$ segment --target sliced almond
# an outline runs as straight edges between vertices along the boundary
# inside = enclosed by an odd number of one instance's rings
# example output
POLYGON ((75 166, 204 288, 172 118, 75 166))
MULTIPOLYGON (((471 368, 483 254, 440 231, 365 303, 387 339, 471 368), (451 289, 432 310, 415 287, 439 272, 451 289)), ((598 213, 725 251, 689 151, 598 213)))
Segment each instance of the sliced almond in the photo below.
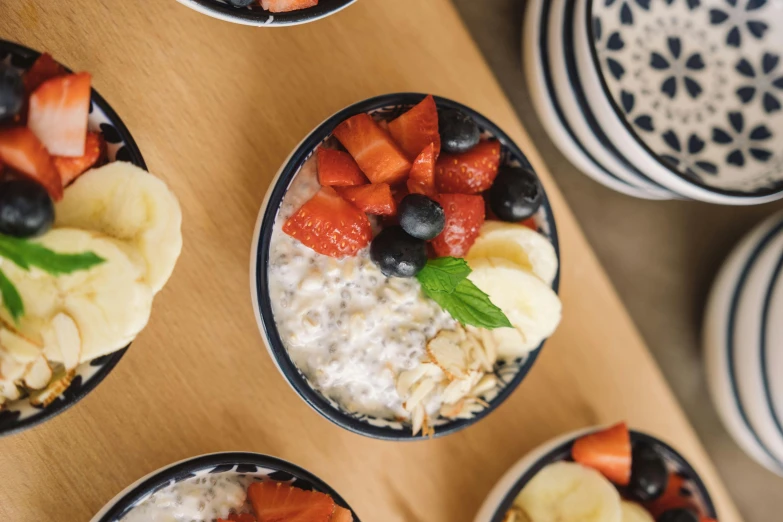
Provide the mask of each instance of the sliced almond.
POLYGON ((493 374, 485 374, 473 388, 470 393, 473 396, 478 397, 490 391, 495 389, 498 385, 498 381, 497 377, 493 374))
POLYGON ((75 371, 71 370, 62 374, 57 375, 49 384, 46 388, 40 391, 32 393, 30 399, 30 403, 35 406, 41 406, 45 407, 49 405, 67 389, 71 384, 75 376, 75 371))
POLYGON ((74 320, 68 315, 64 313, 59 313, 51 320, 51 325, 58 348, 61 355, 61 361, 66 370, 73 370, 79 363, 82 350, 82 342, 79 330, 74 320))
POLYGON ((0 328, 0 346, 3 351, 15 360, 21 363, 30 363, 35 361, 40 358, 42 351, 42 347, 35 344, 30 340, 6 327, 0 328))
POLYGON ((23 377, 24 385, 28 388, 34 390, 40 390, 46 387, 49 383, 52 377, 52 370, 46 358, 41 356, 33 362, 30 363, 23 377))
POLYGON ((427 344, 427 352, 432 362, 439 366, 450 380, 462 378, 467 374, 467 361, 464 351, 457 341, 451 333, 442 331, 427 344))
POLYGON ((421 430, 424 422, 425 414, 424 408, 420 403, 413 411, 411 416, 412 428, 412 433, 415 437, 421 430))
POLYGON ((430 379, 425 379, 415 385, 409 398, 404 402, 404 407, 407 411, 411 412, 418 406, 422 404, 424 400, 435 388, 436 384, 434 380, 430 379))

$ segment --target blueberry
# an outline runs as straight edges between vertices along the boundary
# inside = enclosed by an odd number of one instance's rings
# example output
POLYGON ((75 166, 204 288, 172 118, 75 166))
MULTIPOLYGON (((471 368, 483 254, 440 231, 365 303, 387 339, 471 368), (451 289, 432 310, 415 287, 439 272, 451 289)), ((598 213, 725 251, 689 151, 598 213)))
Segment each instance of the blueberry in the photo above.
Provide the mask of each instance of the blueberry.
POLYGON ((228 0, 229 4, 235 7, 246 7, 254 3, 257 0, 228 0))
POLYGON ((648 444, 638 443, 634 448, 632 458, 632 466, 630 482, 626 489, 626 494, 631 498, 640 502, 649 502, 662 496, 667 486, 669 474, 664 460, 654 448, 648 444))
POLYGON ((17 179, 0 183, 0 233, 21 238, 27 238, 41 235, 50 229, 54 220, 54 208, 53 203, 48 193, 40 184, 28 179, 17 179))
POLYGON ((6 64, 0 63, 0 120, 15 116, 20 112, 24 102, 24 88, 22 78, 19 72, 14 68, 6 64))
POLYGON ((370 257, 380 268, 382 273, 388 277, 413 277, 424 267, 427 261, 426 241, 409 236, 400 226, 385 227, 373 240, 370 249, 370 257))
POLYGON ((431 240, 441 233, 445 225, 445 214, 441 205, 428 197, 420 194, 409 194, 401 201, 398 211, 398 217, 400 225, 404 231, 415 238, 426 240, 431 240))
POLYGON ((489 190, 489 198, 490 208, 500 220, 511 222, 518 222, 531 216, 536 212, 543 202, 544 192, 536 175, 530 170, 519 167, 511 167, 503 166, 500 170, 493 184, 489 190))
POLYGON ((466 152, 478 144, 480 140, 480 131, 477 125, 471 117, 456 109, 445 109, 440 111, 438 116, 439 122, 439 132, 441 139, 441 147, 443 151, 451 153, 461 153, 466 152))
POLYGON ((695 512, 689 509, 681 508, 666 511, 658 517, 657 522, 699 522, 699 517, 695 512))

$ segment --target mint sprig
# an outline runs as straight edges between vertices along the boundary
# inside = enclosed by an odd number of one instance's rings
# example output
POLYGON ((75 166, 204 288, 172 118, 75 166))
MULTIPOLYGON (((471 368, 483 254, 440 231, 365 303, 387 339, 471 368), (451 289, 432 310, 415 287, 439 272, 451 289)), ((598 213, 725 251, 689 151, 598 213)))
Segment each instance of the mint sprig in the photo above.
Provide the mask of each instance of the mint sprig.
POLYGON ((444 257, 428 261, 423 269, 416 276, 425 294, 436 302, 456 320, 464 326, 469 325, 489 329, 512 326, 502 310, 492 303, 488 295, 475 286, 467 277, 472 271, 464 259, 449 257, 444 257))

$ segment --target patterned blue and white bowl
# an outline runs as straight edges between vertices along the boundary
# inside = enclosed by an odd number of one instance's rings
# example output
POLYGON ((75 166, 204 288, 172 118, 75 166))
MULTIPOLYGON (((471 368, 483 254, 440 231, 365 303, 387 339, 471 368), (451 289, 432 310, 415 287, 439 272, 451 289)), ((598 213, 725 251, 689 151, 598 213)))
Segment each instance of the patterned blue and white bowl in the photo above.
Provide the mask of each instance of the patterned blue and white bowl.
POLYGON ((298 488, 316 491, 330 495, 336 504, 352 511, 355 522, 360 522, 355 513, 341 496, 325 482, 311 473, 287 461, 262 454, 245 452, 224 452, 203 455, 177 462, 153 472, 133 483, 113 498, 92 518, 91 522, 118 522, 134 508, 145 501, 154 493, 162 489, 185 480, 200 477, 232 476, 247 477, 259 481, 269 480, 289 483, 298 488))
MULTIPOLYGON (((128 347, 76 367, 76 375, 72 383, 66 391, 45 408, 31 405, 26 397, 10 403, 0 413, 0 436, 18 432, 44 422, 71 407, 93 390, 109 373, 117 364, 128 347)), ((120 118, 103 98, 93 88, 88 124, 89 130, 102 132, 108 144, 108 156, 110 161, 127 161, 146 170, 146 165, 139 149, 129 131, 120 118)), ((21 70, 28 70, 41 53, 11 42, 0 40, 0 61, 8 63, 21 70)))
MULTIPOLYGON (((422 435, 412 435, 410 424, 359 414, 346 410, 335 401, 316 391, 292 360, 283 343, 276 325, 268 289, 268 271, 269 251, 274 222, 283 198, 295 176, 321 143, 330 138, 335 127, 349 117, 362 113, 371 113, 377 119, 392 120, 422 100, 425 95, 417 93, 395 93, 364 100, 341 110, 316 127, 294 150, 273 179, 260 210, 256 225, 251 249, 250 272, 251 297, 256 319, 271 356, 278 369, 297 394, 318 413, 343 428, 366 436, 387 440, 413 440, 427 438, 422 435)), ((531 369, 544 343, 525 357, 496 366, 495 371, 500 385, 488 400, 489 406, 471 418, 448 421, 441 419, 433 423, 436 437, 453 433, 477 422, 496 409, 516 388, 531 369)), ((501 164, 520 165, 533 169, 524 154, 501 129, 481 114, 459 103, 440 97, 434 97, 438 108, 456 108, 468 114, 477 122, 485 137, 493 137, 501 143, 501 164)), ((539 232, 550 238, 559 259, 559 243, 552 209, 546 196, 544 202, 535 217, 539 232)), ((559 270, 552 287, 556 292, 559 287, 559 270)))
POLYGON ((197 11, 215 18, 239 24, 262 27, 272 27, 297 25, 315 21, 333 14, 343 9, 357 0, 320 0, 317 6, 284 13, 272 13, 263 9, 260 5, 256 4, 245 7, 234 7, 226 0, 177 0, 182 4, 197 11))

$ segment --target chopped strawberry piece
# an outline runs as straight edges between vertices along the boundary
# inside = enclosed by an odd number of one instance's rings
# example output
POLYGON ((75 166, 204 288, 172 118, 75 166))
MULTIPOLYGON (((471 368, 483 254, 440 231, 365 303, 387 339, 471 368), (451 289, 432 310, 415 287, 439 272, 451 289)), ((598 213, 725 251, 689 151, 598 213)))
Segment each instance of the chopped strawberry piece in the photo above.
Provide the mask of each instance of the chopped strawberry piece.
POLYGON ((285 12, 298 10, 316 6, 318 4, 318 0, 260 0, 263 9, 273 12, 285 12))
POLYGON ((82 174, 95 165, 104 154, 106 144, 101 133, 88 132, 86 137, 85 154, 81 157, 75 158, 71 157, 55 156, 53 159, 54 165, 62 181, 62 185, 66 186, 82 174))
POLYGON ((354 160, 348 153, 334 149, 328 149, 319 147, 316 153, 317 168, 319 183, 323 186, 350 186, 366 184, 367 180, 354 160))
POLYGON ((621 423, 607 429, 586 435, 576 440, 572 448, 572 457, 576 462, 599 471, 612 482, 619 485, 628 485, 631 474, 632 453, 630 436, 626 423, 621 423))
POLYGON ((443 207, 445 215, 445 223, 443 232, 432 240, 432 245, 437 257, 464 257, 472 246, 475 241, 484 222, 485 216, 484 200, 481 196, 457 194, 441 194, 432 198, 443 207))
POLYGON ((328 495, 314 491, 306 491, 287 484, 275 482, 253 482, 248 489, 248 497, 259 522, 328 522, 335 510, 335 503, 328 495))
POLYGON ((438 124, 438 116, 436 104, 432 96, 428 95, 424 100, 399 117, 389 123, 389 130, 391 135, 410 159, 415 159, 430 143, 434 144, 436 158, 440 151, 440 138, 438 124))
POLYGON ((32 131, 26 127, 17 127, 0 131, 0 161, 11 168, 39 182, 49 193, 56 202, 62 198, 63 190, 62 183, 49 153, 44 146, 32 131))
POLYGON ((335 136, 350 153, 364 173, 372 183, 387 183, 392 184, 405 178, 411 168, 411 164, 400 149, 386 132, 367 114, 360 114, 350 118, 339 125, 334 131, 335 136))
POLYGON ((329 522, 353 522, 353 516, 350 510, 344 508, 340 506, 335 506, 335 510, 329 522))
POLYGON ((519 222, 519 224, 527 227, 537 232, 538 228, 535 218, 531 217, 519 222))
POLYGON ((701 517, 700 520, 700 522, 717 522, 717 519, 712 518, 708 517, 701 517))
POLYGON ((496 141, 483 141, 467 152, 459 154, 443 154, 438 160, 435 167, 435 178, 437 190, 443 193, 476 194, 489 189, 497 175, 500 161, 500 143, 496 141))
POLYGON ((335 189, 341 196, 355 205, 364 212, 375 215, 395 215, 397 206, 389 185, 384 183, 347 187, 339 187, 335 189))
POLYGON ((369 244, 372 238, 371 226, 366 214, 344 199, 331 187, 322 187, 319 191, 287 220, 283 227, 283 231, 317 252, 332 257, 342 257, 354 255, 369 244))
POLYGON ((687 496, 683 495, 683 489, 685 485, 685 479, 676 473, 669 474, 669 476, 666 488, 663 494, 657 499, 645 505, 646 509, 656 518, 666 511, 674 509, 694 509, 693 501, 687 496))
POLYGON ((257 521, 254 515, 249 513, 235 514, 231 513, 228 519, 231 522, 257 522, 257 521))
POLYGON ((25 91, 29 94, 36 90, 41 84, 50 79, 67 74, 66 69, 61 65, 55 61, 51 55, 47 53, 43 53, 33 64, 31 68, 25 73, 24 79, 25 91))
POLYGON ((52 155, 74 157, 80 157, 84 155, 91 91, 91 77, 89 73, 80 73, 53 78, 46 81, 31 94, 29 102, 28 125, 52 155))
POLYGON ((434 172, 436 153, 435 144, 430 142, 422 151, 413 163, 407 183, 408 190, 412 193, 417 193, 426 195, 430 197, 436 195, 434 172))

